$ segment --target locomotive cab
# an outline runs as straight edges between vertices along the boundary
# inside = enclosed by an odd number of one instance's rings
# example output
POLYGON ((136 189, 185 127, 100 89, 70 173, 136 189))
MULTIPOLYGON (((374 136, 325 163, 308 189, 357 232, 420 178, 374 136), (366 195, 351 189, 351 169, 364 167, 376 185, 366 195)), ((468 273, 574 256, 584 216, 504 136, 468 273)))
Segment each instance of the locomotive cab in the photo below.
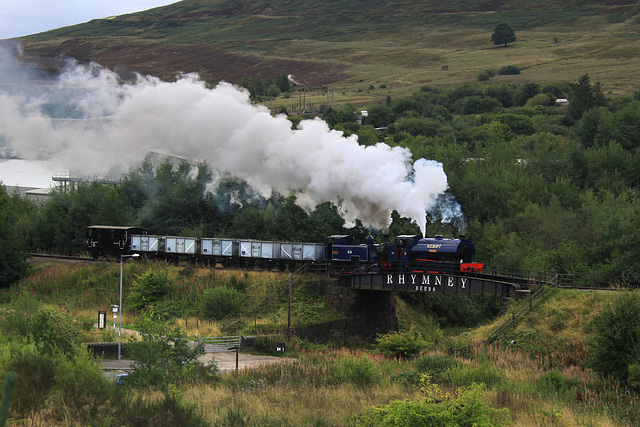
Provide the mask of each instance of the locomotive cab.
POLYGON ((416 235, 400 235, 396 237, 394 245, 390 245, 388 252, 389 252, 388 259, 389 262, 411 262, 411 251, 414 246, 418 243, 422 236, 416 235))

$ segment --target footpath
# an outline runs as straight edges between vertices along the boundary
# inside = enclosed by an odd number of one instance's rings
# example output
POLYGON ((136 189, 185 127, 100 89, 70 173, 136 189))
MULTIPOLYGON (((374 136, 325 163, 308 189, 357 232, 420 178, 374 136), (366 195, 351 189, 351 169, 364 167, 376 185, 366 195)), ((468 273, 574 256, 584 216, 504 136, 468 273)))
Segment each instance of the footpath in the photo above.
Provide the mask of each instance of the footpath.
MULTIPOLYGON (((218 346, 209 344, 205 344, 205 354, 199 358, 199 361, 205 364, 215 361, 220 372, 231 372, 236 370, 236 351, 220 352, 218 346)), ((240 352, 238 354, 238 370, 259 366, 266 364, 282 362, 289 359, 279 357, 244 354, 240 352)), ((103 359, 102 363, 104 372, 107 377, 114 378, 118 375, 127 373, 132 370, 131 366, 133 361, 129 359, 123 359, 119 360, 113 359, 103 359)), ((138 335, 137 331, 126 329, 122 329, 122 334, 133 335, 138 335)), ((97 327, 97 324, 93 326, 97 327)))
MULTIPOLYGON (((235 371, 236 365, 236 352, 225 352, 223 353, 206 353, 198 359, 206 364, 215 359, 220 372, 226 372, 235 371)), ((260 366, 265 364, 282 362, 289 359, 272 356, 263 356, 238 353, 238 369, 260 366)), ((128 359, 115 360, 107 359, 102 360, 103 370, 112 372, 114 376, 120 374, 130 371, 133 361, 128 359)))

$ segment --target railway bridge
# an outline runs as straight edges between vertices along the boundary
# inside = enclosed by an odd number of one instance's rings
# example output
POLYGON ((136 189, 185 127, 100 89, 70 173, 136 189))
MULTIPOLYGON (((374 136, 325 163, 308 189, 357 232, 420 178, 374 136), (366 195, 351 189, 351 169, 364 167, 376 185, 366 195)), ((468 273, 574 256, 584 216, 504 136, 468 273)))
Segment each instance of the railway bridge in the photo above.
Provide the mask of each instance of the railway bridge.
POLYGON ((459 295, 496 298, 531 295, 530 288, 538 285, 571 286, 573 282, 573 276, 510 269, 486 268, 481 272, 455 272, 447 273, 443 272, 391 271, 351 271, 334 274, 341 288, 348 288, 350 297, 346 311, 347 321, 340 328, 346 336, 358 335, 372 339, 378 335, 399 329, 396 314, 396 297, 398 292, 405 292, 429 294, 438 293, 454 296, 459 295))

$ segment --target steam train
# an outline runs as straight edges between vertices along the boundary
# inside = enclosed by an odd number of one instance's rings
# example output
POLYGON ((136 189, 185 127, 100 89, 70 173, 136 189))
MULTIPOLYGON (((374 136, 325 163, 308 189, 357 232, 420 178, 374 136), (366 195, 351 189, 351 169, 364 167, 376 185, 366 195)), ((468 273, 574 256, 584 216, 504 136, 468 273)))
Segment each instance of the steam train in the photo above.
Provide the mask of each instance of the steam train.
POLYGON ((455 274, 461 272, 477 272, 482 270, 483 265, 472 261, 476 247, 470 240, 463 238, 458 239, 448 238, 438 235, 432 238, 423 238, 418 235, 398 235, 393 243, 386 242, 375 244, 373 237, 368 236, 363 243, 351 235, 333 235, 326 238, 324 244, 316 243, 289 242, 226 238, 209 238, 149 235, 146 229, 137 227, 96 225, 87 227, 87 250, 95 260, 101 257, 116 258, 125 255, 138 254, 144 257, 177 262, 183 260, 211 265, 238 266, 250 268, 259 267, 267 269, 279 268, 292 270, 306 263, 328 263, 333 271, 346 273, 361 272, 410 272, 455 274))

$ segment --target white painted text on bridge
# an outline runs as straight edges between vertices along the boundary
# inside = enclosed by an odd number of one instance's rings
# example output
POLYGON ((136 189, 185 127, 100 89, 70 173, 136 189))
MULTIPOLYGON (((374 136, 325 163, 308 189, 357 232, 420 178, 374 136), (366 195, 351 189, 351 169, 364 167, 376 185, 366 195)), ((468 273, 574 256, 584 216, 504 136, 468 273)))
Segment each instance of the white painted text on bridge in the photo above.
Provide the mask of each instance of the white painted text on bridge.
POLYGON ((412 287, 415 292, 442 292, 446 287, 451 289, 458 288, 462 290, 467 289, 468 279, 463 277, 458 277, 419 273, 396 273, 396 274, 386 274, 386 285, 391 286, 403 286, 412 287))

